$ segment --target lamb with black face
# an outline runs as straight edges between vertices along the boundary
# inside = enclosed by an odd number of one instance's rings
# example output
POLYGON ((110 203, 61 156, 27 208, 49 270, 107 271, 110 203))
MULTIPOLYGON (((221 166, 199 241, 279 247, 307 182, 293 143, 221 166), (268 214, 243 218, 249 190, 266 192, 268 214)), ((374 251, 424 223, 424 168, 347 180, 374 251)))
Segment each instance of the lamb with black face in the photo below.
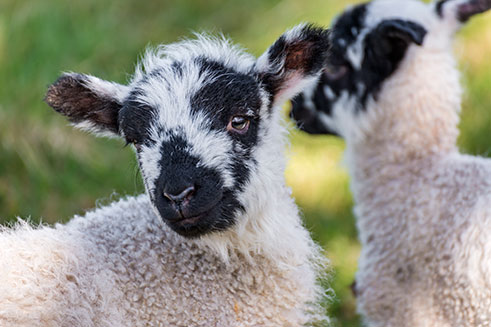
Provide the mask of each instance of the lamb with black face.
POLYGON ((160 173, 153 184, 151 196, 161 216, 172 229, 182 235, 189 236, 197 236, 213 231, 222 231, 234 224, 236 214, 244 210, 238 196, 249 177, 250 170, 255 166, 251 156, 257 143, 258 129, 260 121, 259 113, 263 102, 259 96, 259 84, 252 76, 234 71, 218 62, 199 58, 194 64, 199 78, 205 77, 213 81, 204 85, 189 99, 190 119, 202 117, 207 121, 206 127, 202 126, 199 137, 205 140, 208 133, 218 135, 228 141, 230 152, 226 154, 229 161, 229 173, 233 178, 233 182, 226 185, 218 167, 207 166, 199 155, 191 151, 193 144, 184 137, 185 133, 181 128, 164 129, 160 126, 154 127, 167 136, 163 140, 155 142, 150 134, 136 136, 132 133, 142 126, 146 126, 143 130, 152 130, 153 118, 157 113, 158 109, 142 105, 143 101, 138 97, 154 77, 149 77, 139 83, 140 92, 131 94, 124 104, 119 116, 120 130, 126 137, 128 142, 134 143, 138 149, 137 156, 143 171, 145 167, 145 156, 141 150, 144 146, 159 147, 159 160, 160 173), (141 119, 146 113, 148 117, 141 119))
POLYGON ((238 49, 229 45, 227 41, 203 37, 195 41, 187 41, 160 48, 146 55, 128 86, 105 81, 92 76, 79 74, 64 74, 50 88, 46 100, 53 108, 64 115, 78 127, 100 134, 120 136, 135 147, 144 184, 156 212, 171 229, 185 237, 196 237, 233 228, 244 217, 251 214, 253 209, 262 207, 261 199, 255 199, 263 179, 278 174, 267 170, 271 162, 278 159, 268 157, 279 151, 275 147, 280 146, 280 136, 273 135, 282 129, 279 105, 301 90, 307 83, 314 83, 326 59, 328 44, 328 31, 308 25, 301 25, 283 35, 257 60, 238 49))
POLYGON ((401 14, 402 10, 397 13, 393 13, 389 11, 383 12, 383 8, 388 1, 383 0, 361 4, 345 11, 334 21, 331 31, 331 48, 327 64, 316 87, 305 91, 292 100, 292 108, 291 115, 300 129, 312 134, 332 134, 344 136, 337 123, 334 111, 337 106, 339 110, 350 111, 350 115, 354 115, 358 112, 365 110, 367 101, 376 99, 385 81, 391 77, 398 68, 408 49, 412 45, 422 46, 427 30, 419 19, 412 19, 410 10, 407 14, 408 18, 401 14))

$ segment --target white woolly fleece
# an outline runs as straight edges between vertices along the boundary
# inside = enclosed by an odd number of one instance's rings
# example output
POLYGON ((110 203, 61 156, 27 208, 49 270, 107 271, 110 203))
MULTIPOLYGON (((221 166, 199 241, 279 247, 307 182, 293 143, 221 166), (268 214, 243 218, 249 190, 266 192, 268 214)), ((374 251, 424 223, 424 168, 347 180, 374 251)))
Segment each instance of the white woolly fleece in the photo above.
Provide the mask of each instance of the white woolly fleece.
POLYGON ((255 69, 254 59, 226 40, 200 35, 196 39, 162 47, 148 52, 139 65, 130 86, 120 85, 83 74, 64 74, 48 90, 47 103, 78 126, 100 134, 127 135, 127 142, 134 143, 146 191, 145 195, 120 201, 73 219, 66 225, 33 229, 23 222, 13 229, 0 229, 0 326, 183 326, 301 326, 328 322, 320 302, 326 298, 320 282, 325 270, 325 260, 302 223, 298 210, 284 181, 286 129, 278 102, 280 92, 292 95, 321 72, 328 34, 323 29, 303 25, 283 35, 263 59, 262 69, 255 69), (258 91, 238 92, 224 103, 216 101, 221 92, 203 93, 217 105, 207 106, 197 95, 218 80, 227 81, 229 75, 258 91), (194 199, 176 202, 167 194, 163 184, 177 183, 189 173, 194 199), (257 141, 238 140, 240 132, 227 129, 234 117, 244 115, 257 127, 257 141), (210 220, 208 231, 198 224, 194 236, 177 227, 170 211, 178 211, 181 224, 187 225, 185 217, 210 220), (241 108, 243 100, 256 95, 259 104, 241 108), (285 66, 289 70, 272 73, 264 58, 272 65, 285 66), (224 119, 206 111, 225 111, 224 119), (200 192, 221 193, 216 196, 200 197, 200 192), (141 134, 138 141, 130 135, 138 129, 141 134), (220 214, 212 211, 221 201, 220 214), (211 210, 207 201, 216 201, 211 210), (250 149, 250 157, 240 155, 250 149), (217 184, 209 187, 204 181, 217 184))
MULTIPOLYGON (((183 326, 300 326, 315 318, 323 319, 323 315, 313 303, 305 304, 316 298, 320 289, 314 288, 316 275, 307 257, 302 263, 294 259, 282 265, 258 253, 247 260, 238 252, 230 252, 228 262, 198 241, 186 239, 169 230, 154 213, 147 195, 125 199, 89 213, 83 217, 76 217, 66 225, 57 225, 53 228, 42 227, 35 230, 26 223, 19 223, 15 229, 3 229, 0 237, 0 326, 183 326)), ((306 236, 305 229, 298 224, 298 235, 306 236)))
POLYGON ((410 47, 399 69, 385 82, 377 100, 369 101, 365 109, 367 115, 359 115, 364 124, 352 124, 357 130, 357 137, 347 137, 346 161, 351 177, 351 187, 356 205, 357 226, 362 247, 356 279, 356 288, 358 308, 368 326, 401 327, 405 326, 434 327, 491 326, 491 160, 460 154, 456 146, 462 90, 459 81, 459 73, 452 55, 450 38, 456 30, 445 20, 439 25, 435 25, 436 31, 430 30, 422 47, 410 47))

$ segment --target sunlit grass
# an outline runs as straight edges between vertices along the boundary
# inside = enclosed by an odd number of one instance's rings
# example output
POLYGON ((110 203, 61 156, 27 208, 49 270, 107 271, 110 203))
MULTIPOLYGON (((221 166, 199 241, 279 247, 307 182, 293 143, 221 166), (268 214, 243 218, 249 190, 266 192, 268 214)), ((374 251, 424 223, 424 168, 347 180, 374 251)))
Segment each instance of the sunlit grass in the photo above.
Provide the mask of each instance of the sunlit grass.
POLYGON ((346 186, 348 179, 347 171, 342 166, 341 159, 344 147, 343 142, 339 139, 331 137, 309 137, 308 135, 297 132, 292 137, 293 142, 290 154, 290 163, 287 172, 287 184, 291 186, 297 199, 307 206, 321 210, 328 210, 336 212, 339 208, 343 208, 351 204, 350 200, 349 191, 346 186))

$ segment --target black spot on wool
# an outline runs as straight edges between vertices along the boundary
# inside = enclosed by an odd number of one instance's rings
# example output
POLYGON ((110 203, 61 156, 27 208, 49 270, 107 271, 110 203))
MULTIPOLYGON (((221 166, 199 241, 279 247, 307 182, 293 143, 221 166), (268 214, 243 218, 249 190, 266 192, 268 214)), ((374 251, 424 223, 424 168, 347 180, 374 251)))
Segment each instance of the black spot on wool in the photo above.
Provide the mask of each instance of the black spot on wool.
POLYGON ((162 143, 160 150, 161 157, 159 164, 161 173, 156 182, 154 191, 152 195, 153 201, 165 223, 171 227, 175 232, 187 237, 196 237, 210 232, 226 230, 235 223, 236 213, 244 210, 236 196, 236 192, 225 187, 218 171, 204 166, 199 159, 189 153, 190 145, 179 135, 179 131, 170 132, 168 140, 162 143), (175 194, 189 186, 193 186, 195 191, 186 206, 180 206, 163 196, 165 192, 175 194), (197 221, 186 223, 184 219, 190 218, 200 216, 197 221))

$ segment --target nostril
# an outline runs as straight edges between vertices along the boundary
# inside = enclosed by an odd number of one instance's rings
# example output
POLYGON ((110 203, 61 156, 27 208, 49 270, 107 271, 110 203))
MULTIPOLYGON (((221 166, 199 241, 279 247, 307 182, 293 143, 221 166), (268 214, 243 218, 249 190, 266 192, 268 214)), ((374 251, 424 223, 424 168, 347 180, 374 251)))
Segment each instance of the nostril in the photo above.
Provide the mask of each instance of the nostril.
POLYGON ((176 192, 164 191, 164 196, 171 201, 175 203, 177 203, 181 202, 186 199, 188 199, 193 195, 195 191, 195 187, 193 186, 189 186, 183 190, 179 192, 179 191, 176 192))

